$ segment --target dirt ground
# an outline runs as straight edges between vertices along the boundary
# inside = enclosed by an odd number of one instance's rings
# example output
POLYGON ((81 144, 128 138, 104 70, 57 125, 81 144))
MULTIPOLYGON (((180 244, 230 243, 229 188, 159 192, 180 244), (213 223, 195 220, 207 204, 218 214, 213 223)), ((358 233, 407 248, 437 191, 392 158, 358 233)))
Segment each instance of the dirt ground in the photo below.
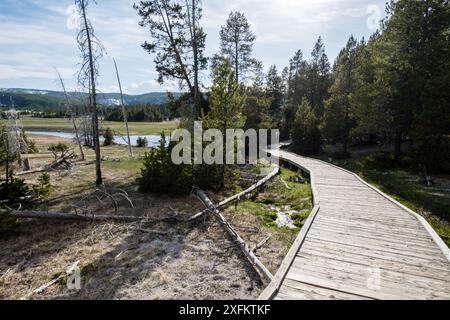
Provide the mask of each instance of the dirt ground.
MULTIPOLYGON (((0 299, 20 299, 44 284, 56 278, 78 260, 81 271, 81 290, 69 290, 63 280, 49 287, 42 292, 31 295, 31 299, 256 299, 268 283, 263 283, 240 251, 213 217, 207 216, 193 224, 179 223, 160 223, 156 224, 126 223, 73 222, 45 220, 0 218, 0 299)), ((128 192, 135 208, 131 208, 126 201, 120 202, 118 215, 146 216, 156 219, 171 216, 188 217, 204 209, 203 205, 194 197, 171 198, 138 193, 135 179, 139 170, 140 159, 124 160, 126 149, 120 145, 103 149, 110 160, 104 162, 103 170, 107 187, 111 189, 120 188, 128 192)), ((51 181, 56 189, 50 198, 37 205, 33 209, 56 212, 73 212, 72 205, 81 199, 93 189, 94 164, 77 163, 70 172, 51 172, 51 181)), ((286 239, 275 234, 267 245, 256 253, 274 274, 290 246, 286 239)), ((252 247, 268 236, 268 231, 257 218, 230 216, 239 233, 252 247)), ((30 156, 31 166, 36 167, 49 162, 52 155, 45 151, 49 144, 61 140, 48 137, 33 137, 42 153, 30 156)), ((111 215, 115 213, 112 205, 107 203, 100 204, 93 200, 89 207, 97 214, 111 215)), ((31 183, 35 183, 39 174, 24 177, 31 183)), ((93 155, 88 151, 88 163, 93 155)), ((135 150, 139 154, 143 154, 143 150, 135 150)))

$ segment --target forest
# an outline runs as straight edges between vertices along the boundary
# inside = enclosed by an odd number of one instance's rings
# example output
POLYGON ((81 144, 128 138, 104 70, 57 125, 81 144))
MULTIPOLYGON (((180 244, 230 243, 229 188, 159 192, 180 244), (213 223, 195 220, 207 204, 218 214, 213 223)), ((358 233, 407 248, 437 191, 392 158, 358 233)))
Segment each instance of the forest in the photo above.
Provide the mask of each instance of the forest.
MULTIPOLYGON (((449 111, 450 105, 448 85, 450 74, 450 52, 448 22, 449 10, 447 1, 391 1, 386 8, 387 17, 382 22, 379 29, 368 39, 356 39, 351 35, 334 62, 328 60, 324 40, 320 36, 309 54, 307 48, 300 48, 289 61, 284 69, 280 70, 274 65, 264 74, 262 63, 251 53, 256 37, 244 14, 239 12, 232 12, 220 33, 220 51, 209 59, 203 55, 205 41, 201 26, 200 12, 196 21, 198 32, 192 57, 178 57, 172 53, 171 38, 162 25, 158 24, 156 14, 152 14, 152 5, 145 3, 136 5, 144 27, 151 26, 153 42, 143 44, 145 50, 157 54, 155 61, 161 82, 168 79, 176 79, 189 90, 195 119, 211 110, 210 91, 201 92, 200 85, 196 83, 196 75, 210 68, 214 69, 222 61, 228 60, 245 99, 242 115, 246 118, 244 127, 249 128, 281 129, 281 137, 286 140, 292 139, 294 149, 305 155, 319 154, 328 146, 338 146, 332 157, 345 158, 349 156, 349 147, 355 145, 392 146, 393 160, 399 163, 406 154, 418 165, 427 170, 449 170, 449 111), (184 62, 189 58, 194 62, 191 66, 184 62)), ((162 15, 176 14, 181 8, 169 5, 158 12, 162 15)))

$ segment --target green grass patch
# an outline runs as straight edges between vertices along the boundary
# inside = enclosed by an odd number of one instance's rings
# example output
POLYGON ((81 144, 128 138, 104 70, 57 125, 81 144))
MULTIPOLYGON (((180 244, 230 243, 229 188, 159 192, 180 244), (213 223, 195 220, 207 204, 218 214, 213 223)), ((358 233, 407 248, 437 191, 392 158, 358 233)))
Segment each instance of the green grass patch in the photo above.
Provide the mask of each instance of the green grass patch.
POLYGON ((121 161, 115 161, 111 160, 103 161, 101 165, 105 167, 103 168, 109 169, 115 171, 125 171, 131 174, 135 174, 139 173, 141 168, 142 168, 143 163, 143 159, 137 158, 134 158, 130 159, 121 159, 121 161))
POLYGON ((271 206, 281 207, 288 206, 293 210, 299 211, 299 213, 293 215, 294 224, 300 228, 303 222, 309 215, 312 209, 312 198, 311 187, 309 183, 302 184, 291 182, 290 178, 294 176, 305 178, 301 173, 282 168, 280 173, 271 183, 252 200, 242 201, 226 210, 235 214, 250 215, 258 217, 264 227, 284 230, 289 233, 295 233, 299 230, 278 227, 276 223, 277 216, 276 211, 270 208, 271 206), (288 185, 289 189, 285 185, 282 180, 288 185))
POLYGON ((300 172, 295 172, 282 167, 280 173, 266 189, 265 192, 261 193, 255 201, 266 204, 270 204, 278 206, 290 206, 294 210, 301 211, 307 209, 311 209, 312 198, 311 187, 309 183, 300 184, 290 181, 292 177, 299 177, 305 179, 307 178, 300 172), (289 189, 285 186, 288 185, 289 189))
MULTIPOLYGON (((73 131, 72 123, 68 119, 58 118, 41 118, 23 117, 22 122, 25 130, 36 130, 73 131)), ((130 122, 129 125, 130 135, 158 135, 164 132, 168 134, 179 126, 177 121, 171 121, 169 122, 162 122, 158 123, 148 122, 130 122)), ((125 134, 124 124, 120 122, 102 121, 101 124, 103 128, 110 128, 117 133, 125 134)))

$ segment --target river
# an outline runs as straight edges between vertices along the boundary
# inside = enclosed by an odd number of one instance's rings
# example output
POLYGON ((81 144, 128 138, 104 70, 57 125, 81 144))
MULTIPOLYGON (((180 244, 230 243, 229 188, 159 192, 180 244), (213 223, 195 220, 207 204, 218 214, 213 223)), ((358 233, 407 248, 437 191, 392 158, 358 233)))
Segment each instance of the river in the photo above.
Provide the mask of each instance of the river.
MULTIPOLYGON (((54 131, 26 131, 26 135, 34 135, 49 136, 58 137, 66 139, 73 139, 76 137, 73 133, 54 131)), ((148 147, 154 147, 159 146, 160 136, 154 135, 142 135, 138 136, 132 135, 130 137, 131 143, 133 146, 137 146, 137 140, 139 137, 148 139, 148 147)), ((120 145, 127 145, 126 136, 114 136, 114 142, 120 145)), ((103 137, 100 138, 103 140, 103 137)))

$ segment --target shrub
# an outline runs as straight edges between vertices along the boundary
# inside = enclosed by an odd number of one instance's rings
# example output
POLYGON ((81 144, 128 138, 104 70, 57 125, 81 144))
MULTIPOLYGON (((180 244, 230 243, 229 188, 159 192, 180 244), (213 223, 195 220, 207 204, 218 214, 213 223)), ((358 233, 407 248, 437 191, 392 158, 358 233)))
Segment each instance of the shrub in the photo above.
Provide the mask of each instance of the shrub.
POLYGON ((22 204, 27 202, 31 199, 28 199, 31 194, 30 188, 25 182, 25 180, 14 178, 13 177, 7 182, 2 182, 0 185, 0 199, 2 202, 10 205, 16 203, 20 203, 22 204))
POLYGON ((39 153, 39 151, 37 147, 35 142, 33 140, 29 140, 28 137, 23 129, 22 128, 22 133, 21 133, 23 141, 24 141, 26 149, 29 154, 35 154, 39 153))
POLYGON ((138 183, 141 191, 155 193, 180 194, 186 194, 190 192, 192 187, 192 167, 189 165, 174 165, 171 158, 171 153, 176 143, 169 143, 167 146, 167 140, 164 134, 162 134, 159 146, 158 148, 151 149, 144 159, 144 166, 141 170, 141 177, 138 178, 138 183))
POLYGON ((320 130, 318 126, 318 120, 314 113, 308 99, 303 99, 296 114, 291 135, 292 141, 292 148, 294 152, 309 155, 318 154, 322 148, 322 139, 320 130))
POLYGON ((450 137, 434 136, 430 136, 420 139, 418 139, 414 147, 411 152, 411 156, 415 164, 420 167, 425 168, 429 172, 450 172, 450 137))
POLYGON ((141 191, 153 193, 178 194, 188 194, 194 186, 207 190, 217 190, 224 187, 230 190, 236 187, 236 182, 239 178, 239 172, 231 167, 226 167, 223 173, 223 165, 175 165, 172 161, 171 154, 173 149, 176 145, 176 142, 171 142, 167 144, 167 139, 163 133, 158 147, 151 149, 144 159, 144 166, 141 170, 141 175, 137 180, 141 191))
POLYGON ((50 195, 53 191, 53 187, 50 180, 50 174, 45 172, 43 173, 42 173, 38 179, 38 186, 35 187, 35 192, 41 197, 46 197, 50 195))
POLYGON ((148 147, 148 141, 146 137, 138 137, 137 140, 137 147, 140 148, 144 148, 148 147))
POLYGON ((396 167, 398 164, 393 153, 387 152, 379 152, 370 155, 366 157, 363 161, 364 168, 365 167, 371 169, 387 169, 396 167))
POLYGON ((109 128, 107 128, 104 133, 104 146, 109 146, 114 145, 114 136, 113 131, 109 128))

